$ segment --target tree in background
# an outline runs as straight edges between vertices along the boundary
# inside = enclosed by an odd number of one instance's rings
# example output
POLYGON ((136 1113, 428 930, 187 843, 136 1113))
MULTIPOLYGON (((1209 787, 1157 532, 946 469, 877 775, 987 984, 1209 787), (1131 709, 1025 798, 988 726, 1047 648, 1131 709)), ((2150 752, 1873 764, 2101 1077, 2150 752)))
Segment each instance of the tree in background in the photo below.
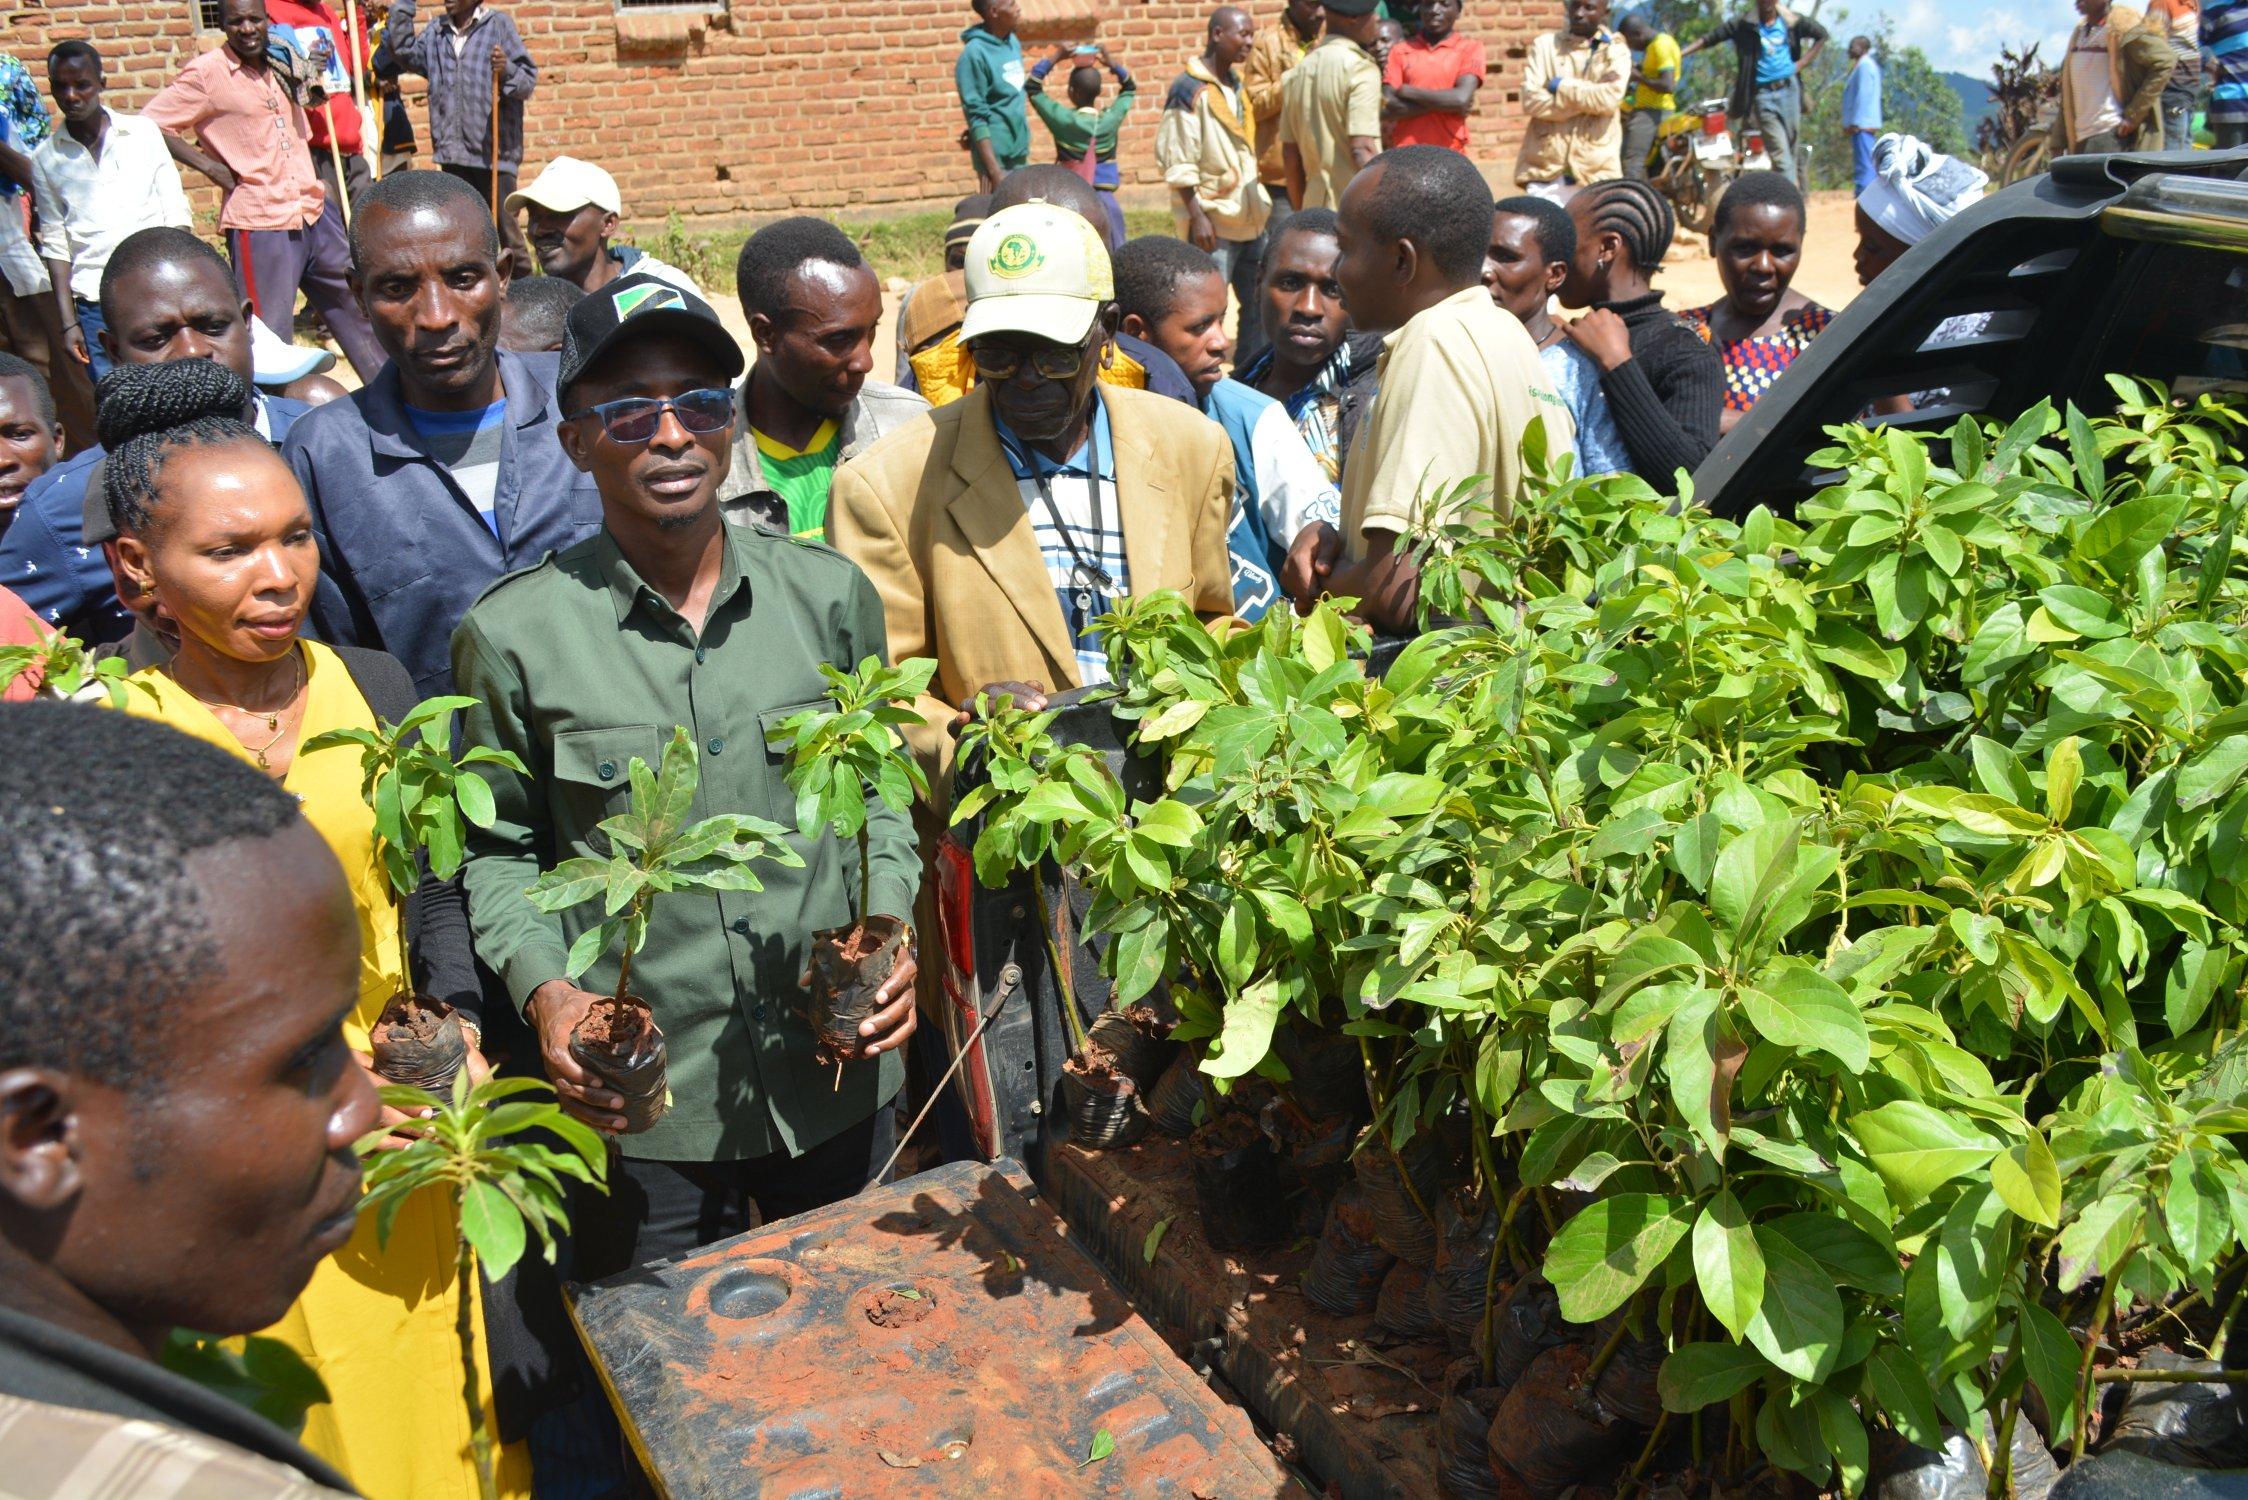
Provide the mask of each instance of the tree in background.
MULTIPOLYGON (((1805 77, 1803 137, 1810 150, 1810 186, 1813 190, 1846 189, 1851 185, 1849 146, 1840 119, 1842 84, 1849 66, 1847 43, 1854 33, 1870 34, 1883 69, 1884 129, 1915 134, 1938 150, 1959 155, 1970 150, 1963 107, 1957 93, 1918 47, 1894 45, 1886 18, 1871 28, 1853 28, 1846 10, 1814 2, 1794 8, 1826 25, 1833 37, 1805 77)), ((1651 8, 1656 24, 1685 44, 1709 33, 1734 7, 1717 0, 1656 0, 1651 8)), ((1688 60, 1677 96, 1683 106, 1728 95, 1736 55, 1729 46, 1703 52, 1688 60)))

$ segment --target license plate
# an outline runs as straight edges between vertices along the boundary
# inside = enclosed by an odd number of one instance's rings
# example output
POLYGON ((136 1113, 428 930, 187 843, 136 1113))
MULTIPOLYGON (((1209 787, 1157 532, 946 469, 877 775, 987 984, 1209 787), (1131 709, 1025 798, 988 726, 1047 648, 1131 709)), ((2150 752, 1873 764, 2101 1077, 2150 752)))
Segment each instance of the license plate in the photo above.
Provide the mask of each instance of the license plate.
POLYGON ((1704 136, 1697 139, 1695 145, 1695 153, 1698 160, 1709 161, 1731 157, 1734 149, 1729 132, 1721 132, 1713 136, 1704 136))

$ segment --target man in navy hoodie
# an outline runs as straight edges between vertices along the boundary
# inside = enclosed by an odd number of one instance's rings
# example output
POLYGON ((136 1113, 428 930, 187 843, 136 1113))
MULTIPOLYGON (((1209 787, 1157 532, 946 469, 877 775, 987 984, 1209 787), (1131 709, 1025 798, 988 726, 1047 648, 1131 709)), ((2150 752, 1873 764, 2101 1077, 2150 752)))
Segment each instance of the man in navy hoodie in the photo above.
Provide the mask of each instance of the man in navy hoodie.
MULTIPOLYGON (((159 226, 136 232, 117 244, 103 273, 99 290, 104 324, 99 337, 112 364, 142 364, 197 357, 217 360, 235 371, 254 394, 244 420, 277 445, 310 408, 300 402, 255 392, 249 305, 242 297, 229 267, 214 248, 186 229, 159 226)), ((16 593, 50 625, 63 628, 92 645, 122 640, 132 631, 136 616, 119 600, 101 535, 88 535, 83 521, 89 477, 104 450, 94 445, 55 466, 25 491, 15 520, 0 539, 0 585, 16 593)))

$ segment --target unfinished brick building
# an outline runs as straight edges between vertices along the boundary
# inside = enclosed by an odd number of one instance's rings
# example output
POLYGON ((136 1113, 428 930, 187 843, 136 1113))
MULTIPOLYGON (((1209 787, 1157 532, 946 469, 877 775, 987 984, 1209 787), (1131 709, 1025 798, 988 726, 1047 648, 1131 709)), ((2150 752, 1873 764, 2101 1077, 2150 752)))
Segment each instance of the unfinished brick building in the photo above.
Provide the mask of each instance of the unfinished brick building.
MULTIPOLYGON (((670 208, 691 219, 724 220, 798 211, 860 217, 949 202, 974 187, 958 138, 962 122, 950 85, 960 30, 974 20, 967 0, 879 0, 867 6, 819 0, 688 0, 500 0, 514 16, 543 73, 528 115, 526 177, 546 158, 565 152, 600 161, 618 176, 631 218, 658 219, 670 208)), ((89 37, 106 55, 112 108, 134 109, 198 51, 219 45, 215 0, 8 0, 0 9, 0 43, 42 78, 45 50, 67 37, 89 37)), ((1026 54, 1065 40, 1100 39, 1140 77, 1142 101, 1124 132, 1121 159, 1130 196, 1156 201, 1153 141, 1163 87, 1200 45, 1210 0, 1022 0, 1026 54)), ((1560 0, 1471 0, 1461 26, 1485 41, 1492 70, 1472 125, 1476 154, 1503 192, 1521 127, 1517 88, 1521 56, 1531 35, 1560 23, 1560 0)), ((1278 23, 1278 0, 1254 4, 1259 27, 1278 23)), ((407 94, 419 128, 427 123, 410 79, 407 94)))

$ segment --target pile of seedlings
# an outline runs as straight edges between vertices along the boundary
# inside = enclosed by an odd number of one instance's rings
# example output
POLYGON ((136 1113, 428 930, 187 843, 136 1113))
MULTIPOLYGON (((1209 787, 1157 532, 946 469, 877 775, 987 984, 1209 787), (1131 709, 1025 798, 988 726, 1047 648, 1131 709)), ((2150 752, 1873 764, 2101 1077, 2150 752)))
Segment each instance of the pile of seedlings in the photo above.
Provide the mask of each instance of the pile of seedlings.
MULTIPOLYGON (((1160 796, 1129 798, 1099 755, 1052 742, 1049 716, 998 707, 976 734, 992 780, 961 800, 987 884, 1053 862, 1077 890, 1115 1007, 1161 998, 1183 1058, 1132 1085, 1158 1129, 1186 1130, 1212 1238, 1292 1232, 1244 1224, 1243 1177, 1328 1172, 1307 1297, 1399 1337, 1444 1340, 1459 1355, 1438 1435, 1453 1494, 1670 1493, 2031 1494, 2089 1454, 2134 1442, 2147 1401, 2184 1389, 2219 1431, 2242 1421, 2229 1378, 2161 1363, 2219 1358, 2248 1228, 2248 1044, 2241 1041, 2248 859, 2248 562, 2235 542, 2248 487, 2232 405, 2115 377, 2110 416, 2038 407, 2006 427, 1963 420, 1942 437, 1841 427, 1814 463, 1839 476, 1791 521, 1759 509, 1736 523, 1673 505, 1636 478, 1548 475, 1507 520, 1478 505, 1412 535, 1432 626, 1374 678, 1339 604, 1212 633, 1172 594, 1130 600, 1103 623, 1123 716, 1162 769, 1160 796), (1343 1130, 1347 1176, 1321 1154, 1343 1130)), ((1080 1078, 1131 1077, 1082 1036, 1080 1078)))

